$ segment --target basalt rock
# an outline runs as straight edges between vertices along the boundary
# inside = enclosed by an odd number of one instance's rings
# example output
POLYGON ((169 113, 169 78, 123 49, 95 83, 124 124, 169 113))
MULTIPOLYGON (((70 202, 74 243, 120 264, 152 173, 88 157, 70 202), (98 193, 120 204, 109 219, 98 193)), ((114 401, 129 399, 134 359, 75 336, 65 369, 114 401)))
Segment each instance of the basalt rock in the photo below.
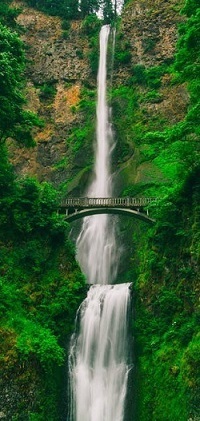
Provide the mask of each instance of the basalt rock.
POLYGON ((11 142, 10 151, 12 161, 19 176, 24 175, 36 176, 41 181, 49 181, 57 186, 65 182, 73 176, 73 160, 67 158, 70 154, 68 140, 73 128, 83 124, 83 115, 77 111, 81 95, 81 91, 88 78, 92 82, 88 59, 88 53, 89 49, 88 42, 82 31, 81 21, 73 21, 67 33, 61 29, 61 19, 43 14, 21 2, 13 2, 13 6, 20 6, 22 11, 18 17, 18 22, 24 30, 22 39, 27 47, 27 77, 28 81, 26 89, 27 103, 26 108, 38 114, 44 122, 44 128, 35 130, 35 136, 36 146, 28 150, 24 148, 19 149, 11 142), (64 163, 67 159, 68 164, 64 163))
MULTIPOLYGON (((92 145, 83 152, 72 153, 72 146, 69 141, 73 128, 84 127, 84 114, 79 110, 82 88, 89 85, 95 89, 96 83, 95 77, 91 73, 88 57, 90 51, 89 40, 83 32, 81 21, 71 21, 69 30, 63 32, 61 20, 56 17, 48 16, 18 1, 12 4, 22 7, 22 11, 18 18, 18 23, 25 29, 22 38, 27 46, 27 75, 28 79, 27 90, 27 108, 37 113, 44 121, 44 128, 35 131, 36 147, 30 150, 11 147, 12 159, 18 174, 35 176, 41 181, 47 180, 57 186, 64 185, 68 180, 72 180, 72 184, 75 189, 87 183, 87 179, 81 180, 81 174, 85 173, 84 168, 90 165, 88 157, 92 155, 92 145), (74 177, 79 180, 79 185, 75 184, 74 177), (52 91, 52 95, 48 95, 48 88, 52 91), (76 178, 78 172, 80 177, 76 178)), ((113 86, 124 85, 130 77, 132 67, 139 64, 149 67, 168 63, 173 60, 178 34, 177 27, 182 18, 179 13, 181 5, 177 0, 166 1, 162 0, 152 1, 137 0, 126 5, 123 12, 119 31, 121 35, 122 41, 120 41, 130 53, 130 59, 128 63, 117 63, 113 78, 113 86)), ((176 123, 183 118, 188 102, 188 97, 184 85, 172 86, 170 77, 164 74, 159 92, 159 100, 146 101, 145 106, 146 119, 151 120, 156 116, 176 123)), ((132 174, 133 161, 139 156, 133 144, 119 169, 119 173, 126 166, 126 173, 131 173, 131 183, 133 179, 132 174)), ((135 180, 143 180, 143 169, 135 163, 135 180)), ((145 95, 145 88, 141 88, 141 93, 145 95)), ((68 192, 72 187, 67 187, 68 192)), ((123 184, 122 180, 118 182, 123 184)))

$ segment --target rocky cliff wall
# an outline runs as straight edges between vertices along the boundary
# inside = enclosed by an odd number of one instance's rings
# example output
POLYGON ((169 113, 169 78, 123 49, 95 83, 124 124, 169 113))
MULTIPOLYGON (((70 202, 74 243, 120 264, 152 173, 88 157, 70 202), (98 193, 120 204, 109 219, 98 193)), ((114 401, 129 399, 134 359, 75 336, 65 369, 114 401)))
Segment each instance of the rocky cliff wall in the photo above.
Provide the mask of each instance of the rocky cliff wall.
POLYGON ((164 1, 166 0, 151 0, 147 2, 146 0, 141 0, 137 1, 129 2, 124 11, 122 23, 122 29, 129 40, 132 52, 132 64, 143 64, 149 66, 154 66, 173 59, 177 37, 177 25, 181 20, 179 13, 180 9, 184 2, 183 0, 179 2, 176 0, 164 1))
MULTIPOLYGON (((30 150, 11 147, 12 160, 19 175, 33 175, 38 177, 40 181, 47 180, 69 192, 75 189, 76 194, 80 194, 78 186, 86 184, 92 153, 92 143, 94 135, 93 121, 94 113, 91 117, 91 128, 90 139, 83 142, 79 151, 74 152, 77 136, 70 137, 75 129, 84 128, 85 122, 85 116, 79 104, 83 96, 82 92, 85 86, 89 87, 95 91, 96 81, 90 70, 89 55, 91 50, 90 37, 84 33, 81 21, 72 21, 67 31, 62 30, 61 20, 55 17, 51 17, 26 6, 23 2, 12 3, 22 7, 22 11, 18 18, 18 22, 24 30, 22 37, 27 47, 27 74, 28 78, 27 91, 28 108, 38 113, 44 121, 44 128, 35 131, 36 147, 30 150)), ((134 67, 140 65, 147 68, 170 65, 173 60, 178 33, 177 27, 182 19, 179 13, 183 1, 172 0, 167 2, 163 0, 149 1, 140 0, 128 2, 123 12, 121 22, 118 26, 116 47, 124 52, 129 51, 129 60, 120 62, 116 57, 113 81, 114 88, 129 84, 131 76, 134 76, 134 67)), ((138 98, 137 104, 139 111, 134 123, 143 125, 148 130, 157 129, 163 120, 165 125, 175 123, 181 120, 185 113, 188 102, 188 95, 184 85, 178 84, 172 84, 172 78, 170 74, 164 72, 158 89, 159 99, 148 98, 149 88, 141 84, 136 87, 138 98)), ((136 145, 134 134, 128 142, 127 151, 120 162, 115 158, 115 171, 117 164, 119 190, 130 184, 150 181, 156 178, 163 178, 159 172, 148 163, 139 164, 140 160, 140 148, 136 145)), ((126 143, 128 135, 121 139, 121 143, 126 143)), ((128 122, 129 126, 133 125, 131 117, 128 122)), ((117 132, 119 128, 115 127, 116 136, 120 137, 117 132)), ((119 146, 118 155, 123 155, 119 146)))
POLYGON ((58 185, 74 175, 73 169, 74 163, 67 159, 70 155, 70 147, 68 143, 68 138, 73 128, 83 124, 83 119, 81 113, 74 113, 74 108, 79 105, 81 89, 89 78, 90 72, 89 63, 87 58, 89 49, 88 42, 82 31, 80 21, 71 22, 69 31, 63 31, 61 27, 61 20, 56 17, 51 17, 28 7, 24 2, 13 2, 13 6, 19 6, 23 9, 18 18, 18 22, 24 31, 22 38, 26 46, 27 64, 27 75, 28 81, 26 89, 27 95, 27 108, 37 113, 44 122, 44 128, 35 131, 36 146, 30 150, 11 147, 12 160, 19 175, 26 175, 37 176, 40 181, 46 180, 58 185), (68 162, 65 164, 66 158, 68 162))
POLYGON ((118 30, 118 37, 117 41, 122 51, 129 51, 129 63, 117 62, 114 78, 114 85, 117 89, 121 85, 127 86, 127 96, 133 95, 135 99, 133 108, 120 135, 120 129, 116 127, 121 143, 126 143, 129 151, 124 160, 118 167, 120 190, 134 184, 145 183, 163 180, 163 176, 153 164, 144 158, 143 151, 146 147, 144 138, 147 132, 162 130, 175 124, 183 119, 187 109, 189 98, 185 84, 173 82, 174 76, 169 70, 174 60, 178 35, 178 26, 183 20, 183 16, 179 13, 185 1, 177 2, 176 0, 166 1, 161 0, 153 1, 138 0, 128 2, 124 9, 120 26, 118 30), (145 82, 143 72, 150 70, 152 79, 145 82), (157 80, 157 73, 161 73, 157 80), (137 77, 140 70, 140 78, 137 77))

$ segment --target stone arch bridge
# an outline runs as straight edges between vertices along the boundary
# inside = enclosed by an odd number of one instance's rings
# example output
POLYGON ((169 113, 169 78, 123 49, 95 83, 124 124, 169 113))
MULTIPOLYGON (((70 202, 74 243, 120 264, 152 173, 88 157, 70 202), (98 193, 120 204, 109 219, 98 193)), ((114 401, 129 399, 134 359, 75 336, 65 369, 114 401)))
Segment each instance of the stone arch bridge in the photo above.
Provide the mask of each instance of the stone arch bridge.
POLYGON ((150 224, 155 223, 154 219, 150 218, 148 210, 148 206, 157 201, 158 199, 154 197, 146 198, 148 197, 140 198, 127 197, 107 198, 91 198, 86 197, 82 198, 68 198, 63 201, 60 206, 59 211, 60 214, 64 214, 68 223, 84 217, 97 214, 118 214, 130 216, 135 217, 146 222, 150 224))

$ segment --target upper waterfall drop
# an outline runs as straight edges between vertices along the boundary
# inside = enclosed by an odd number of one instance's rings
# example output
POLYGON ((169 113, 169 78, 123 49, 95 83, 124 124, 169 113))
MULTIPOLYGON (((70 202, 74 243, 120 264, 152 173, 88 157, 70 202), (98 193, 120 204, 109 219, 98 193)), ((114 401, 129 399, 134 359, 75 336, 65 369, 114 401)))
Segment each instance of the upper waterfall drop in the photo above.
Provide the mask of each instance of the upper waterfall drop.
MULTIPOLYGON (((89 283, 98 283, 103 284, 112 283, 116 277, 119 258, 119 250, 116 243, 116 226, 114 217, 107 215, 94 215, 84 219, 83 226, 77 241, 77 258, 83 271, 86 275, 87 279, 89 283)), ((111 165, 111 154, 114 147, 114 142, 111 124, 109 120, 110 110, 107 103, 107 62, 109 35, 111 31, 109 25, 105 25, 101 28, 100 37, 100 54, 98 74, 98 81, 97 104, 96 110, 97 116, 96 142, 95 149, 95 156, 93 180, 86 193, 87 197, 111 197, 113 188, 112 184, 111 165)))

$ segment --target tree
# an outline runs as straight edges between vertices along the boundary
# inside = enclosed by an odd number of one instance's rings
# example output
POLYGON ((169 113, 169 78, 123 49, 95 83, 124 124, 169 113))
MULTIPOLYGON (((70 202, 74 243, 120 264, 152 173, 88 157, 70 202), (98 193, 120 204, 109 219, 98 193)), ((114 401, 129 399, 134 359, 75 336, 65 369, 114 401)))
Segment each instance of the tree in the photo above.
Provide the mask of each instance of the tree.
POLYGON ((189 80, 194 79, 199 79, 200 65, 199 55, 200 47, 200 6, 197 6, 196 0, 188 1, 186 3, 185 9, 183 9, 189 16, 188 20, 180 26, 180 37, 178 43, 179 50, 176 56, 175 69, 179 71, 185 79, 189 80), (188 7, 191 6, 191 9, 188 7))
POLYGON ((0 22, 5 25, 7 25, 11 27, 15 27, 16 25, 16 20, 15 20, 19 13, 19 9, 15 8, 10 8, 9 5, 11 1, 9 0, 1 0, 0 7, 0 22))
POLYGON ((0 23, 0 101, 1 105, 0 110, 0 141, 3 142, 9 137, 13 137, 18 141, 30 145, 34 144, 31 134, 31 129, 35 124, 40 123, 36 116, 32 113, 23 109, 25 103, 25 99, 23 95, 23 74, 25 66, 25 58, 23 44, 16 33, 11 31, 0 23))
POLYGON ((98 11, 99 9, 99 0, 81 0, 80 3, 81 16, 82 15, 84 17, 90 14, 92 14, 98 11))
POLYGON ((35 0, 26 0, 27 3, 31 6, 37 8, 37 9, 48 13, 51 15, 60 16, 66 19, 76 19, 78 18, 80 14, 79 9, 79 0, 39 0, 41 1, 35 0))
POLYGON ((183 7, 182 13, 184 13, 189 17, 196 13, 197 9, 200 7, 199 0, 186 0, 186 2, 184 8, 183 7))
POLYGON ((77 0, 66 0, 66 2, 64 2, 64 7, 67 14, 66 18, 67 16, 70 19, 76 19, 78 18, 80 14, 79 9, 79 1, 77 0))
POLYGON ((112 0, 104 0, 102 7, 103 7, 103 16, 105 23, 109 23, 115 18, 116 12, 116 2, 113 4, 112 0))

